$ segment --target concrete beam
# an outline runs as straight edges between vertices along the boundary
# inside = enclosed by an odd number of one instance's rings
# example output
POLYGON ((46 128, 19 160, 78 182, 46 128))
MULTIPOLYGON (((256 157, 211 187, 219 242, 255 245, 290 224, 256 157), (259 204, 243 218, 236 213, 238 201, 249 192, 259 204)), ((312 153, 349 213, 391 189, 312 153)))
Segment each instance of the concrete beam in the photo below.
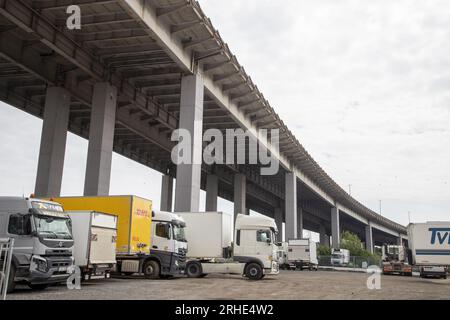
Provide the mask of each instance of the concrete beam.
POLYGON ((89 134, 89 143, 84 192, 84 196, 92 196, 109 195, 112 155, 114 139, 115 120, 117 103, 117 89, 104 81, 103 83, 96 83, 94 87, 91 118, 89 134))
POLYGON ((339 209, 336 207, 332 207, 331 210, 331 220, 332 240, 332 244, 333 248, 338 249, 340 248, 340 223, 339 214, 340 216, 339 209))
POLYGON ((369 220, 356 213, 352 210, 338 203, 337 205, 336 203, 337 208, 342 212, 355 219, 367 225, 368 223, 369 225, 369 220))
POLYGON ((47 88, 42 132, 35 189, 35 195, 39 197, 55 197, 60 196, 66 146, 67 134, 70 110, 70 96, 68 92, 62 88, 54 87, 47 88))
POLYGON ((285 175, 285 216, 286 222, 285 226, 286 230, 286 240, 293 239, 298 239, 298 234, 297 227, 298 229, 297 221, 298 217, 297 216, 297 179, 295 173, 291 172, 287 172, 285 175))
POLYGON ((206 191, 206 205, 205 207, 206 211, 210 211, 214 212, 217 211, 218 191, 218 176, 210 174, 208 176, 207 174, 206 191))
POLYGON ((234 179, 234 212, 235 220, 237 215, 238 214, 249 214, 247 213, 246 202, 246 176, 243 174, 235 174, 234 179))
POLYGON ((303 238, 303 218, 304 220, 303 210, 302 208, 298 208, 297 217, 297 237, 299 238, 303 238))
POLYGON ((199 202, 201 182, 202 144, 204 89, 202 77, 198 74, 183 76, 181 83, 180 118, 180 123, 179 128, 185 130, 190 133, 190 149, 191 155, 189 163, 180 163, 177 167, 177 175, 175 201, 175 211, 180 212, 188 211, 189 212, 199 212, 199 202))
POLYGON ((365 227, 365 237, 366 249, 372 253, 374 252, 373 237, 371 224, 370 224, 365 227))
POLYGON ((161 190, 161 199, 160 210, 163 211, 168 212, 172 212, 173 208, 173 179, 171 176, 167 175, 163 175, 162 179, 161 190))

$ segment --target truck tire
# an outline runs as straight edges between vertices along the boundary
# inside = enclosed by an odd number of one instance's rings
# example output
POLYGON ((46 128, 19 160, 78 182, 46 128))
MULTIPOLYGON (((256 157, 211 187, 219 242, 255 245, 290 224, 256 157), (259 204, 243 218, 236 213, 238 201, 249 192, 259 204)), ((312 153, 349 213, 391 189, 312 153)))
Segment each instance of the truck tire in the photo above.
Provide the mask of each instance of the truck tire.
POLYGON ((148 279, 158 279, 160 276, 160 268, 159 263, 153 260, 148 260, 150 261, 146 261, 143 268, 144 277, 148 279))
POLYGON ((15 282, 14 280, 16 272, 16 268, 14 264, 11 264, 10 272, 7 287, 7 293, 11 293, 14 292, 16 283, 15 282))
POLYGON ((202 267, 200 263, 195 261, 196 262, 188 262, 186 266, 186 275, 190 278, 199 278, 203 276, 204 275, 203 272, 202 267))
POLYGON ((44 290, 50 285, 48 284, 28 284, 28 285, 32 290, 41 291, 39 290, 44 290))
POLYGON ((245 274, 248 279, 253 280, 258 280, 262 279, 263 275, 263 270, 261 266, 259 264, 255 263, 251 263, 249 264, 248 264, 245 270, 245 274))

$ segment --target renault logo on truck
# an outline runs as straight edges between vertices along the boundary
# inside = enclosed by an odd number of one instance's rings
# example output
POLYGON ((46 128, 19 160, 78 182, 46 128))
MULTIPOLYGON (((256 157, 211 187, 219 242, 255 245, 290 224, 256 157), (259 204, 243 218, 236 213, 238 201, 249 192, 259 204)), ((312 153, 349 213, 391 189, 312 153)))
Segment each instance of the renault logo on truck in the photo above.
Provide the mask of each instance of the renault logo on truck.
POLYGON ((431 233, 431 243, 433 246, 437 242, 441 245, 445 244, 446 243, 450 244, 450 228, 429 228, 429 230, 431 233))

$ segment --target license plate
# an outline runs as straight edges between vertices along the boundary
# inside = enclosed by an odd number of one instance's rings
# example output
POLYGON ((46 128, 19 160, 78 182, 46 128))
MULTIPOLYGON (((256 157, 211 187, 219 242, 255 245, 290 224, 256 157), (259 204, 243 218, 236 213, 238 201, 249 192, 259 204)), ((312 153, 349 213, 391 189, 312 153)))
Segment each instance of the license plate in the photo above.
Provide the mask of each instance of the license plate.
POLYGON ((58 267, 58 272, 66 272, 67 271, 67 267, 58 267))

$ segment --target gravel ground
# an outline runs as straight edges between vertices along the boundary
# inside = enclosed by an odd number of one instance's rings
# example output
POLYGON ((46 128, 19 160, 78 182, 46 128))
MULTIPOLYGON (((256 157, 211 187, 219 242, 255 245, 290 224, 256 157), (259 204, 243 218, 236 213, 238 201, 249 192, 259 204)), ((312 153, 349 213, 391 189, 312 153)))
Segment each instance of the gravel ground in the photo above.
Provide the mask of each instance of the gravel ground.
POLYGON ((180 278, 165 280, 148 280, 137 277, 92 280, 82 284, 81 290, 69 290, 64 286, 52 286, 43 291, 32 291, 25 286, 18 286, 16 292, 7 297, 11 300, 86 300, 109 299, 115 300, 128 299, 138 300, 147 299, 170 299, 174 300, 183 299, 193 300, 204 299, 230 300, 237 299, 321 299, 439 299, 450 299, 450 280, 426 279, 415 277, 381 276, 381 290, 368 290, 366 283, 369 274, 360 273, 327 271, 282 271, 279 276, 267 277, 260 281, 253 282, 239 276, 223 275, 214 275, 199 279, 180 278))

